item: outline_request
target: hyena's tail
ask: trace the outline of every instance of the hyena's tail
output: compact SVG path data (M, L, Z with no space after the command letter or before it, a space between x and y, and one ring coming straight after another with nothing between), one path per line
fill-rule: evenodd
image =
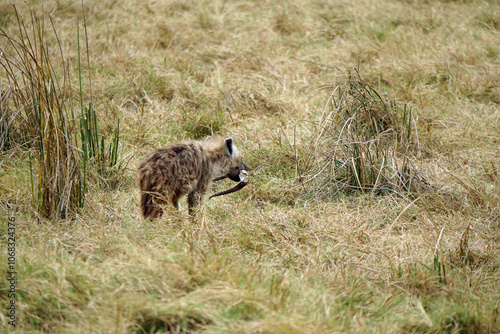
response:
M141 212L144 219L150 220L154 218L157 218L159 215L158 207L153 203L153 195L152 197L150 192L144 191L141 195Z
M138 179L138 184L141 191L141 199L140 203L141 211L143 218L147 220L151 220L161 215L160 208L156 205L155 205L153 201L153 197L150 190L151 190L149 179L149 174L142 174Z

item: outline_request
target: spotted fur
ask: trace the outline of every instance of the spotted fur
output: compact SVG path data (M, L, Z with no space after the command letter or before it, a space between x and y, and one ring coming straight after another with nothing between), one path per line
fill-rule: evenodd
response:
M212 136L203 141L186 141L161 148L149 154L142 162L137 171L137 183L141 193L141 211L144 218L150 220L161 216L163 212L162 206L170 202L178 209L181 196L187 195L189 213L193 214L196 207L200 204L212 181L222 179L227 177L236 182L240 181L240 170L248 170L231 138L225 138L218 136Z

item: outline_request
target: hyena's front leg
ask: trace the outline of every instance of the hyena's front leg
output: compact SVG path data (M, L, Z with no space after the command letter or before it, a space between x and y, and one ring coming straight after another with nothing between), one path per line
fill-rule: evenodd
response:
M187 199L189 215L193 217L197 210L200 203L201 203L202 196L200 193L194 192L192 192L187 195Z

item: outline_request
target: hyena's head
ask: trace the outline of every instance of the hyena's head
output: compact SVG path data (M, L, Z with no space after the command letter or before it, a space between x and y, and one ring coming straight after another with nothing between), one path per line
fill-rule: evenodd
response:
M248 168L244 163L242 158L238 150L234 144L232 138L224 138L217 136L207 138L206 142L214 149L217 151L216 158L214 162L214 180L219 180L227 177L236 182L242 181L240 178L240 171L244 170L248 172Z

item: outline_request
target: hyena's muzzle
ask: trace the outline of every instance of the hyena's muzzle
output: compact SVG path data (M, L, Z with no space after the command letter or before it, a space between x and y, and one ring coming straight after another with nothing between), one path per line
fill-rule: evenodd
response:
M241 159L241 164L237 167L231 169L229 173L225 176L215 179L214 181L220 180L226 178L226 177L230 179L235 182L239 182L237 185L227 190L216 193L210 196L209 199L215 197L232 193L240 190L244 188L248 184L249 180L248 174L249 170L248 166L244 164Z
M210 196L209 199L215 197L232 193L240 190L244 188L248 183L249 182L248 173L246 170L241 170L239 174L238 178L240 182L235 186L229 189L224 191L218 192ZM230 178L233 180L235 179Z

